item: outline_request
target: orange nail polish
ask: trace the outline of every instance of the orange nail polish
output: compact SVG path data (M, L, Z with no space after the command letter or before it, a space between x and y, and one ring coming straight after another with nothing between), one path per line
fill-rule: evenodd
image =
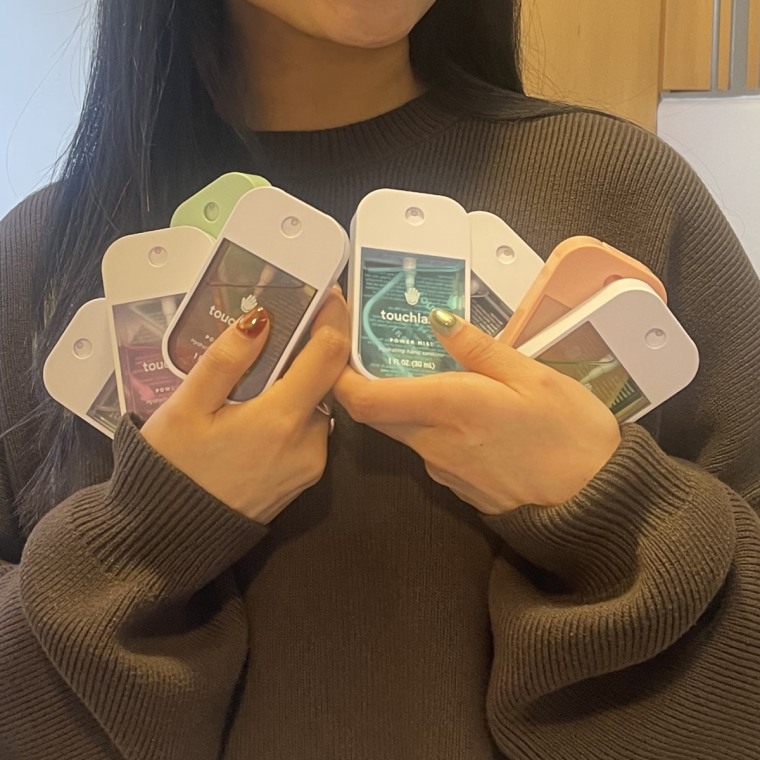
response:
M254 338L261 334L269 322L269 318L268 314L264 308L259 306L238 319L236 325L239 330L248 337Z

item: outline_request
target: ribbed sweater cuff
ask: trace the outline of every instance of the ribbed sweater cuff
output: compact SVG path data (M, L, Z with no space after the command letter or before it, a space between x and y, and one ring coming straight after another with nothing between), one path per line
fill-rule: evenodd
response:
M681 612L691 619L699 615L715 594L730 566L735 541L733 516L726 487L691 463L668 457L641 426L630 424L623 426L621 445L607 464L577 495L561 505L551 507L526 505L502 516L484 518L489 526L520 556L563 579L569 591L582 594L588 602L612 597L645 576L656 584L661 603L677 595Z
M110 573L121 575L135 571L145 578L146 569L157 584L156 594L180 588L200 588L215 578L253 548L268 532L266 528L229 508L195 483L149 446L130 417L124 417L116 432L114 443L114 472L104 494L93 491L81 495L74 507L72 517L77 530L94 554Z

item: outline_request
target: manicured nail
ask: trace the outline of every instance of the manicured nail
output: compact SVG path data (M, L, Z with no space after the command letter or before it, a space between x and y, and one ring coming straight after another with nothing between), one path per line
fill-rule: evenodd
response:
M441 308L435 308L430 312L429 319L430 325L434 331L444 336L452 336L461 328L462 322L457 316L448 311Z
M261 334L269 322L269 318L268 314L264 308L260 306L256 308L240 317L236 323L238 330L250 338L254 338Z

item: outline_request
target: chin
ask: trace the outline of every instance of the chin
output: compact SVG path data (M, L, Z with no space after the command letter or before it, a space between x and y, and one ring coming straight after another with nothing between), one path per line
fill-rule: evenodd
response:
M411 28L395 33L378 34L376 30L367 30L365 34L361 29L355 29L345 34L331 36L331 41L347 47L352 47L360 49L379 49L393 45L408 36Z
M385 47L395 44L406 37L432 3L413 3L406 0L383 3L375 0L370 4L351 2L342 2L333 7L332 23L325 23L322 34L333 42L352 47L372 49Z

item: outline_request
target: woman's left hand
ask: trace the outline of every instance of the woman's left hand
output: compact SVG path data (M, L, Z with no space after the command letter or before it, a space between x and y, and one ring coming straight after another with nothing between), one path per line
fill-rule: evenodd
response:
M370 380L346 367L335 387L335 396L355 421L366 424L412 448L423 458L430 477L451 489L459 498L487 514L501 514L525 504L557 505L574 496L606 463L620 444L619 424L608 408L580 383L529 358L442 309L431 313L431 324L443 347L465 370L421 377Z

